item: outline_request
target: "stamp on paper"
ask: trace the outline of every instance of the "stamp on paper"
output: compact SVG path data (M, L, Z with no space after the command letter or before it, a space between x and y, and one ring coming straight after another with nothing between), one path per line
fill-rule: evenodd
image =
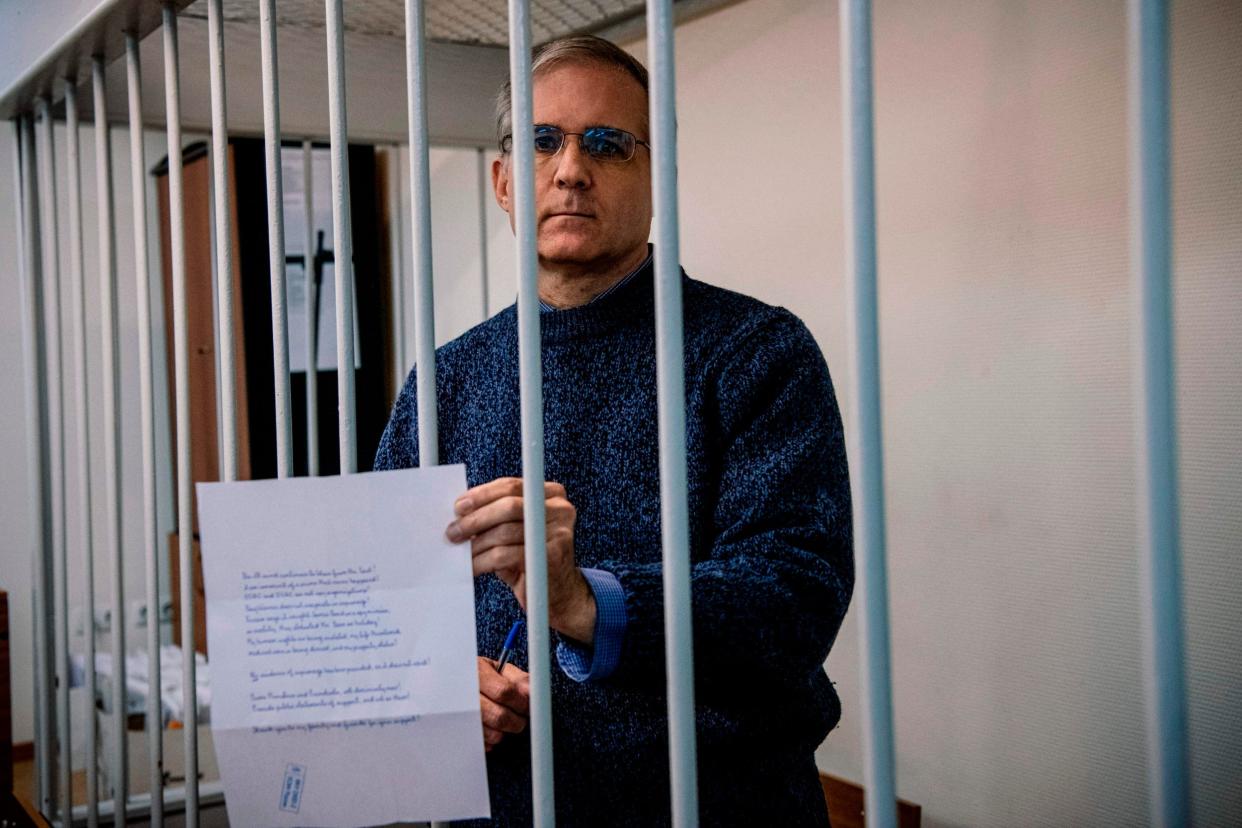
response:
M290 763L286 767L280 798L279 810L294 813L298 813L300 809L305 773L305 766Z

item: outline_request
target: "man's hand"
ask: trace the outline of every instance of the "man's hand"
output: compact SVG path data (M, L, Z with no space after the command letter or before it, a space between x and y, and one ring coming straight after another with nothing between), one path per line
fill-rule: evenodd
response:
M468 490L455 503L456 520L446 529L447 538L455 543L470 539L475 577L493 571L512 589L522 607L526 609L526 585L522 480L518 478L500 478ZM544 488L546 523L549 616L550 626L570 638L587 645L593 643L596 612L594 595L585 578L575 564L573 538L576 510L567 498L565 488L557 482L546 482Z
M526 728L529 713L529 674L510 664L506 664L503 674L496 671L497 661L480 656L477 660L480 695L480 706L486 752L490 752L502 739L506 733L520 733Z

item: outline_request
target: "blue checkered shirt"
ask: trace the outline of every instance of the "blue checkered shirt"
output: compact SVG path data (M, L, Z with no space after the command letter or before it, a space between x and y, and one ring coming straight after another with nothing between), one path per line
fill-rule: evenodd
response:
M557 646L557 659L561 668L568 677L579 682L600 680L610 675L616 668L619 662L626 625L626 616L623 590L619 581L612 573L598 569L582 568L582 572L595 597L597 609L593 647L583 647L562 638Z

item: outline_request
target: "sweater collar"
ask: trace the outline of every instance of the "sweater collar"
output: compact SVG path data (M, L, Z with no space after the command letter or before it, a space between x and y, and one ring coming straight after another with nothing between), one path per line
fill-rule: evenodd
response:
M571 340L586 336L597 336L606 332L623 328L653 325L654 303L653 280L653 247L649 245L648 257L638 269L611 288L586 304L577 307L540 313L541 339L545 344Z

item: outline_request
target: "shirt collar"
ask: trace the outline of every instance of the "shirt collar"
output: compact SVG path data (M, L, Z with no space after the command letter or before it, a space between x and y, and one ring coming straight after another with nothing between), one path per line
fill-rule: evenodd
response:
M583 305L576 307L584 307L599 301L625 286L641 271L651 262L653 253L652 247L648 244L648 251L646 257L637 267L624 277L610 286ZM540 300L539 304L541 313L555 312L563 310L569 310L569 308L557 308Z

